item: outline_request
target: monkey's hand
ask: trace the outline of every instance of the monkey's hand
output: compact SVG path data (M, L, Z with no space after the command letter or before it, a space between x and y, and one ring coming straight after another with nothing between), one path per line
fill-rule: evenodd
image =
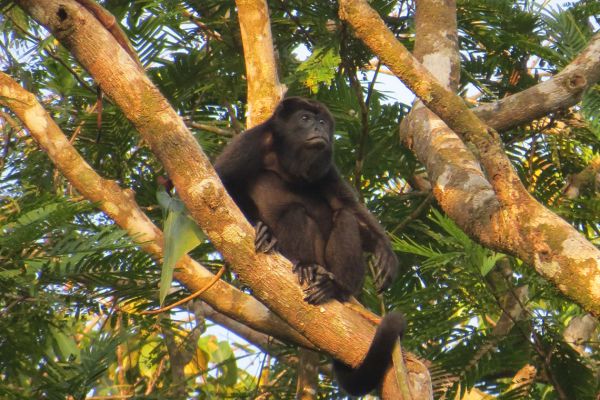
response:
M259 220L254 227L256 233L255 244L255 251L258 252L267 253L271 251L275 247L277 240L273 235L269 228L266 224Z
M376 272L374 280L378 293L380 293L389 287L396 277L398 273L398 260L395 254L392 250L390 243L386 240L380 240L377 244L373 256L373 262Z
M304 290L305 296L304 300L311 304L315 305L320 304L334 297L338 291L335 281L335 276L323 267L318 264L315 273L315 277L311 284Z

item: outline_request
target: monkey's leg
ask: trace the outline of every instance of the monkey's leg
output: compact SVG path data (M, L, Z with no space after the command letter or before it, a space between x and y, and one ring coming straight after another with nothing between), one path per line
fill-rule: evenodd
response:
M365 271L365 264L362 252L360 231L358 222L352 212L341 209L334 213L332 230L327 241L325 252L325 263L327 270L321 267L316 272L316 277L311 285L305 290L307 294L306 301L312 304L318 304L335 297L343 302L361 289Z
M352 212L342 209L334 213L333 227L327 242L325 253L326 264L329 270L335 277L335 281L340 290L340 300L344 300L360 291L364 278L366 268L362 250L359 224Z
M319 228L317 224L307 212L303 205L298 203L287 205L287 208L272 225L275 236L278 242L277 249L294 263L294 267L293 271L297 274L301 285L305 283L311 283L317 276L317 272L319 267L324 270L321 266L324 262L324 242Z

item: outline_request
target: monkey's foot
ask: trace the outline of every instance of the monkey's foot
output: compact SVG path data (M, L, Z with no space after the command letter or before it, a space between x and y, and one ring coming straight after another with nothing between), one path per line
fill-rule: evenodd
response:
M322 268L319 264L305 264L298 262L294 262L292 272L297 274L300 285L309 284L315 281L317 277L317 272L318 268Z
M258 252L267 253L271 251L275 247L277 240L273 235L269 228L266 224L259 220L254 227L256 233L255 244L255 251Z
M338 290L338 288L335 282L335 276L320 265L317 264L316 275L312 283L304 290L305 296L304 300L311 304L315 305L320 304L330 299L335 297Z

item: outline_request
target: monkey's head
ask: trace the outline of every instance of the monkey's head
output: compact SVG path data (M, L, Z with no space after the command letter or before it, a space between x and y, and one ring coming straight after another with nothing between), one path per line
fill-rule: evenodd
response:
M297 97L291 97L283 100L278 106L274 114L271 118L274 148L280 163L287 173L293 177L310 183L322 178L329 170L332 165L334 120L328 109L322 104L316 101Z

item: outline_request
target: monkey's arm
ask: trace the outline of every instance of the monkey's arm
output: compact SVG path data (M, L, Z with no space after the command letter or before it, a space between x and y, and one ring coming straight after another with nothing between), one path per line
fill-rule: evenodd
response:
M392 249L391 243L384 229L366 207L358 201L356 195L346 182L345 183L337 171L333 167L325 179L326 183L324 189L329 202L333 210L345 209L351 211L355 216L358 222L363 246L364 250L373 254L374 257L373 262L377 272L375 278L375 283L379 292L389 287L398 274L398 260Z
M216 160L214 166L216 171L228 192L250 223L255 225L258 219L256 205L249 195L249 189L252 181L258 177L261 172L263 161L269 150L269 145L271 138L271 133L264 125L260 125L239 135L232 140ZM270 250L269 245L265 248L259 243L262 239L260 234L269 233L260 231L258 226L254 226L257 231L257 250L261 251ZM268 238L267 243L271 243L272 239Z
M216 160L214 166L225 187L230 191L230 186L236 186L247 181L250 178L257 176L262 166L264 156L268 150L269 141L271 140L271 134L262 124L235 137L226 147Z

